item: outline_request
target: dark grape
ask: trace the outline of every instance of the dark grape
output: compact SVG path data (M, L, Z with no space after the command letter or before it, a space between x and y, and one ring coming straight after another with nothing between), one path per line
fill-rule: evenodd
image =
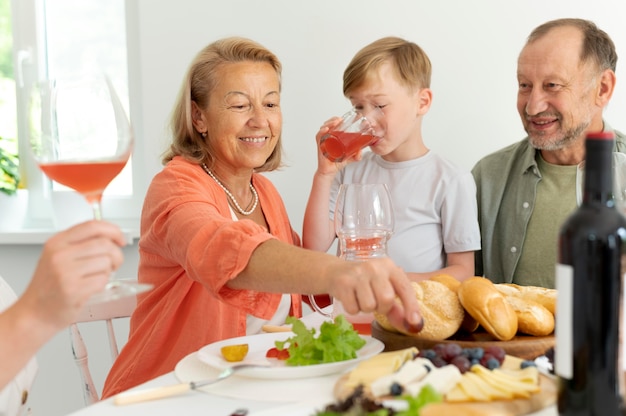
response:
M437 356L437 353L432 349L423 349L425 350L421 350L418 355L420 357L431 359Z
M446 346L446 344L441 343L434 345L433 349L438 356L443 356L443 351L445 350Z
M471 365L471 364L468 358L462 355L457 355L459 356L454 357L450 363L450 364L454 365L459 369L462 374L466 372L470 369Z
M536 363L533 361L529 360L525 360L520 364L520 368L523 369L529 367L537 367Z
M435 367L440 368L445 366L448 364L441 356L437 356L432 359L431 360L431 361Z
M462 349L458 344L454 343L448 343L450 344L445 344L445 346L442 351L441 356L446 362L450 363L453 359L461 354L462 350Z
M490 346L489 346L484 349L485 353L486 354L490 354L499 361L499 364L502 364L505 358L506 353L503 348L496 346L492 345Z
M493 370L500 367L500 363L497 359L492 357L487 360L486 363L485 367L489 369L489 370Z
M499 362L491 353L485 353L481 359L480 360L480 364L485 367L488 367L487 362L492 359L495 360Z

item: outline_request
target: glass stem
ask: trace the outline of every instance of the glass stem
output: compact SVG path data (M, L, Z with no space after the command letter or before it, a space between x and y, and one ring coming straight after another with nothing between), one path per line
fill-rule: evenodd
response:
M99 200L98 200L91 202L92 212L93 210L93 216L95 220L102 220L102 213L101 204Z

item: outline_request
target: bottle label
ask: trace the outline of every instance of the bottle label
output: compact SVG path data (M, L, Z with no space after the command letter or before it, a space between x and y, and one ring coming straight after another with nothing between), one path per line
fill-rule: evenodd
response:
M573 375L573 294L574 269L572 265L556 264L555 283L558 295L557 300L556 323L555 332L556 342L554 364L555 373L559 376L565 379L572 379Z

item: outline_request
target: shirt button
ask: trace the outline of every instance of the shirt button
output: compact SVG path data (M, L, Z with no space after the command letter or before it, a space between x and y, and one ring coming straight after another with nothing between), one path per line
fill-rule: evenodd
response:
M517 252L517 248L514 246L513 247L512 246L510 250L512 253L516 253Z
M523 204L523 208L527 208L531 205L527 202L524 202Z

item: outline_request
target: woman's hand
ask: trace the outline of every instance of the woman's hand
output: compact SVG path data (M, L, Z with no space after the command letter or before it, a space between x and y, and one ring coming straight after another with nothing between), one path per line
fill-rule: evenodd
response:
M393 326L416 333L422 329L423 321L416 298L415 293L405 272L388 258L382 258L356 262L346 261L339 265L339 270L330 271L331 281L331 287L330 294L340 300L347 313L354 314L360 312L376 312L386 315Z

